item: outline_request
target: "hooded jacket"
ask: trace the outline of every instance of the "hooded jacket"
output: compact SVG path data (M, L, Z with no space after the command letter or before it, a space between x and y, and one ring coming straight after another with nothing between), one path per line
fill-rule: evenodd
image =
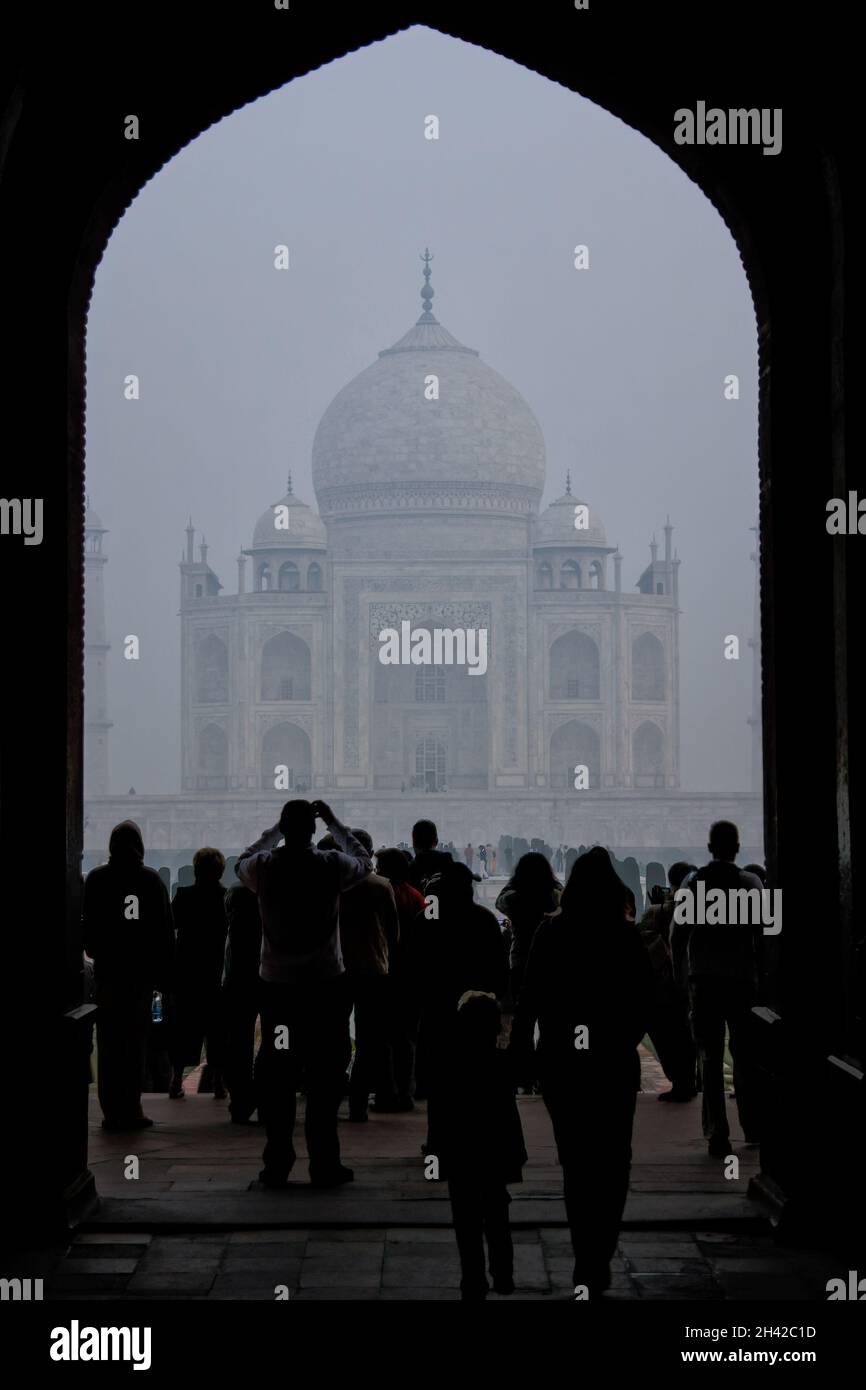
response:
M117 992L141 992L170 988L174 953L174 936L171 905L165 886L157 872L144 865L144 846L140 830L133 821L124 821L115 827L110 837L108 863L94 869L86 876L83 899L83 943L85 952L94 960L95 996L105 1002L107 994Z

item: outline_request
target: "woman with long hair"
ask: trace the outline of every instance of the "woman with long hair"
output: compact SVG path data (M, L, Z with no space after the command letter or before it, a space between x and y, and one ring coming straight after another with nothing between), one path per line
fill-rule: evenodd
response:
M615 1250L629 1183L633 1118L641 1074L637 1047L645 1033L652 997L652 968L630 913L629 892L616 873L606 850L595 847L575 861L556 913L544 919L535 931L516 1009L511 1041L520 1051L538 1023L540 1038L536 1058L544 1102L550 1114L564 1179L564 1197L574 1253L574 1284L590 1297L602 1293L610 1285L610 1262Z
M543 917L557 910L562 890L562 886L544 855L531 850L520 858L511 877L496 899L496 909L506 917L511 927L511 942L509 954L509 987L504 1009L505 1013L512 1013L521 988L531 945L536 930ZM516 1081L520 1092L531 1093L536 1083L532 1038L531 1034L514 1060Z

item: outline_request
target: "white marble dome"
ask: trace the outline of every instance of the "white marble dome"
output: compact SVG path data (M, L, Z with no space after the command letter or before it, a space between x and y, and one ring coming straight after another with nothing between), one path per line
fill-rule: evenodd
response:
M426 308L415 325L338 393L320 420L313 444L312 474L320 511L325 518L374 512L441 510L496 512L528 517L536 512L545 480L545 448L541 429L530 407L514 387L436 321L429 309L429 288ZM437 376L439 399L425 399L425 377Z
M100 516L93 508L91 502L89 495L86 500L85 530L106 532L104 524Z
M290 476L286 494L262 513L254 528L252 549L316 549L325 547L327 543L325 527L318 515L305 503L293 493ZM275 524L276 518L275 508L281 504L290 508L288 529L278 529Z
M602 521L596 512L588 508L588 527L575 528L576 506L589 506L579 498L571 494L569 485L564 495L552 502L538 518L534 532L534 546L551 546L576 545L607 548L606 534Z

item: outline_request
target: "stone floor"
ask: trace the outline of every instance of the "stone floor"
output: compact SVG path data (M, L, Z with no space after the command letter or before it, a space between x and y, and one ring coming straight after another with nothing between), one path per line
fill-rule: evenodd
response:
M15 1273L41 1273L46 1300L188 1299L272 1301L278 1297L300 1300L438 1301L459 1299L459 1265L452 1232L448 1228L387 1227L318 1230L280 1229L199 1234L160 1235L144 1232L85 1232L67 1249L17 1267ZM770 1236L712 1232L623 1232L606 1300L749 1301L825 1301L826 1280L838 1271L831 1260L815 1253L776 1249ZM516 1301L573 1299L569 1232L557 1226L514 1231Z
M42 1277L47 1300L185 1299L272 1300L279 1295L300 1300L445 1300L459 1298L459 1269L445 1184L426 1181L420 1147L427 1127L423 1105L410 1115L373 1115L366 1125L340 1123L343 1158L355 1171L355 1182L333 1192L310 1189L302 1137L292 1180L284 1192L263 1191L257 1181L263 1135L259 1128L230 1125L225 1102L195 1093L192 1075L183 1102L149 1095L144 1104L155 1127L133 1135L104 1134L95 1097L92 1102L90 1163L100 1194L100 1205L69 1245L4 1259L3 1277ZM632 1180L608 1300L824 1300L827 1278L848 1272L823 1253L777 1248L767 1213L747 1196L748 1180L757 1171L757 1151L744 1145L731 1101L732 1154L738 1161L739 1173L725 1176L725 1163L709 1158L701 1134L699 1101L686 1105L658 1104L655 1094L667 1085L652 1056L646 1052L635 1123ZM518 1101L530 1158L522 1184L511 1188L518 1300L571 1299L571 1254L553 1137L543 1101L534 1097Z

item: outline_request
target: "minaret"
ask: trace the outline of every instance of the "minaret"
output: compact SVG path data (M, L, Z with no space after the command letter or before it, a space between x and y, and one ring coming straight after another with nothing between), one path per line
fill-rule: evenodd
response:
M755 569L754 584L753 635L749 642L753 659L752 684L752 705L751 714L747 722L751 728L751 756L750 779L751 791L753 795L760 796L763 791L761 696L760 641L760 601L758 535L758 525L749 528L755 535L755 550L750 556Z
M85 677L84 790L85 798L109 795L109 731L112 725L108 717L107 692L107 654L110 649L106 637L104 590L104 568L108 558L103 552L103 540L106 530L99 516L92 510L89 497L86 504L85 533Z

